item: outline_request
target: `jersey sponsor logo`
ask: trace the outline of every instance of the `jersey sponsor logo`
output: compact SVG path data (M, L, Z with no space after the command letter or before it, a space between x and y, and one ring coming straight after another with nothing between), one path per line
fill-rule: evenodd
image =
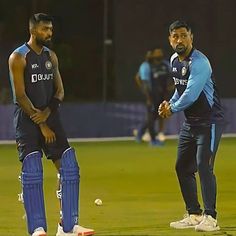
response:
M44 81L53 79L53 75L52 73L50 74L32 74L31 77L31 82L34 83L35 83L39 81Z
M177 68L175 67L173 67L172 70L173 72L177 72Z
M175 77L173 77L173 78L175 85L182 85L186 86L188 82L188 80L186 79L179 79Z
M32 69L36 69L40 67L39 66L36 62L35 64L31 64L32 68Z
M45 64L46 69L50 70L52 68L52 64L51 61L46 61Z

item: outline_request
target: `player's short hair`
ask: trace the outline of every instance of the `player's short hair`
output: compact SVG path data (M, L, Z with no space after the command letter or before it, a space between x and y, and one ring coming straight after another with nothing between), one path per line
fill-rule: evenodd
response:
M162 49L163 48L155 48L152 52L152 53L151 57L154 58L163 58L164 57L164 53Z
M187 23L183 21L177 20L178 21L174 21L169 27L169 32L170 34L173 30L181 28L185 28L188 29L186 30L191 32L191 28Z
M43 13L38 13L34 14L30 17L29 22L29 28L31 29L41 22L41 21L44 22L51 22L53 21L53 17L47 14Z

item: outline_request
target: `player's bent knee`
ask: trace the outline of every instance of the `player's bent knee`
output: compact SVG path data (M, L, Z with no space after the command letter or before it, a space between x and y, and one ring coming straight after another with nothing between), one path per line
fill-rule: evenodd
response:
M41 160L42 156L41 152L36 151L27 155L24 159L22 165L22 170L21 179L23 191L23 195L24 205L26 211L28 228L29 233L32 234L36 228L43 227L45 231L47 230L46 221L44 202L43 189L43 169Z
M183 166L181 162L177 161L175 165L175 170L178 175L182 173L183 169Z
M69 148L63 152L61 159L60 175L61 189L61 196L62 218L62 224L64 232L70 232L75 224L78 224L78 208L79 186L79 178L80 180L79 172L79 168L74 149L73 148Z
M74 148L70 147L69 148L65 150L62 154L61 161L60 159L61 165L61 169L63 166L63 169L73 168L78 169L77 171L79 171L79 166L78 162L77 161L75 152Z

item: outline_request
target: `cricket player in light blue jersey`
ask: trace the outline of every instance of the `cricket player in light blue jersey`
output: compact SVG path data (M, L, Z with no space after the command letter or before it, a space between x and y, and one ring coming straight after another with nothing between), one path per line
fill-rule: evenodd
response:
M183 198L186 206L187 214L182 220L170 223L171 227L179 229L188 228L195 228L196 231L216 231L220 229L216 219L217 214L216 209L216 179L213 170L216 153L220 141L224 126L224 115L216 87L210 63L207 57L198 50L193 47L193 35L190 27L184 22L176 21L169 26L169 42L175 52L171 58L171 62L172 74L176 89L172 97L169 102L163 101L159 108L159 114L164 118L169 117L173 114L182 111L184 112L186 119L180 132L179 137L178 152L176 164L176 170ZM201 209L197 195L197 185L195 175L198 172L200 179L204 211Z

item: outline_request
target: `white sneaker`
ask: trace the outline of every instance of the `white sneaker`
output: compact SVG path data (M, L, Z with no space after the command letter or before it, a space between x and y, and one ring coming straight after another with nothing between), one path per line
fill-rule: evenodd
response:
M151 139L150 134L146 131L142 136L142 137L140 141L141 142L142 141L149 142ZM138 134L138 129L134 129L133 132L134 137L137 138Z
M133 136L136 137L138 133L138 130L137 129L133 129Z
M145 132L142 138L143 141L148 142L151 140L150 134L147 132Z
M156 138L162 142L164 142L166 139L166 137L163 132L159 132L157 136L158 137Z
M203 216L201 215L189 214L191 215L187 214L185 214L183 219L179 221L173 222L170 223L170 227L177 229L180 229L193 228L197 225L203 220Z
M40 228L35 229L33 234L31 235L34 236L47 236L46 233L42 227L38 227Z
M215 219L210 215L204 215L203 219L201 223L199 225L195 226L195 230L198 231L216 231L220 230L220 228L217 224L217 220Z
M93 229L84 228L84 227L77 225L75 225L72 232L66 233L63 231L62 225L61 227L58 223L58 229L56 235L57 236L87 236L94 235L94 233L95 233Z

